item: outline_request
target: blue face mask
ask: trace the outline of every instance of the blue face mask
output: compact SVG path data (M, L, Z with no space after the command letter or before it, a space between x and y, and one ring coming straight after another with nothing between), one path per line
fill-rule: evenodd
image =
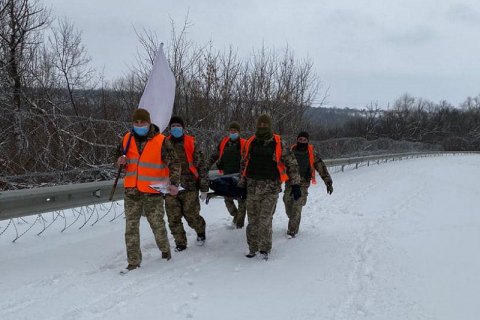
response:
M179 138L183 136L183 128L181 127L172 127L170 130L171 133L173 137L178 138Z
M237 133L230 133L230 139L233 140L237 140L239 136L239 134Z
M139 136L146 136L148 134L150 125L146 125L148 126L134 126L133 129L135 133Z

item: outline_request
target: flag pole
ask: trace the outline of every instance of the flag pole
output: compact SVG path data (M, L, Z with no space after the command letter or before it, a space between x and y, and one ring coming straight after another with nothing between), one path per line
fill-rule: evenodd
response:
M112 189L108 201L112 201L114 194L115 193L119 178L123 169L125 165L121 164L118 169ZM131 130L130 134L125 150L123 150L123 155L121 156L125 157L128 151L133 134Z

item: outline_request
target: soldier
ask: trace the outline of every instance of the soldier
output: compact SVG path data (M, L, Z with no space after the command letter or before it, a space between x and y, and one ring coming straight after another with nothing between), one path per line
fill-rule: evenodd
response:
M199 189L201 192L201 200L205 200L209 189L208 182L208 170L202 152L196 147L195 138L184 133L184 122L182 118L173 115L170 121L170 131L171 135L166 138L171 141L173 145L181 166L180 186L184 188L178 195L166 195L165 199L166 209L170 230L175 240L176 246L176 251L180 252L187 248L187 237L182 222L182 216L187 221L188 225L196 231L197 235L197 245L203 245L206 239L205 231L206 227L205 221L200 214Z
M139 223L142 212L146 217L155 237L156 244L162 253L162 259L171 260L171 253L164 220L164 201L161 193L149 186L153 184L164 183L169 186L169 192L173 195L177 194L180 177L180 166L171 143L159 131L159 127L151 123L150 114L146 109L136 109L132 116L133 124L133 130L125 134L117 153L124 155L118 157L117 165L126 165L126 173L124 181L125 193L124 201L126 224L125 237L128 263L125 272L138 268L143 260L140 246Z
M282 183L290 179L293 192L293 197L296 201L301 197L300 180L297 163L295 157L282 141L280 136L272 133L271 119L266 115L262 115L258 118L256 133L247 142L245 148L245 155L242 161L242 177L239 183L239 187L246 188L246 200L248 223L246 232L249 251L246 257L253 258L259 250L263 260L267 260L272 246L272 221Z
M221 174L232 174L239 173L241 160L246 140L240 137L240 123L233 121L229 126L229 135L223 138L219 144L216 152L211 156L208 167L209 168L215 163ZM244 199L238 199L238 209L236 206L232 197L224 197L225 204L230 214L233 218L233 225L238 229L243 228L246 214L246 205Z
M283 199L287 215L289 219L287 235L288 238L294 238L298 232L301 218L302 207L306 205L308 194L308 189L310 185L310 181L316 185L315 170L319 172L320 176L326 185L327 194L332 194L333 191L332 180L324 163L317 153L314 149L313 145L309 144L309 134L303 130L298 135L296 144L291 147L298 163L301 180L300 186L301 190L301 196L298 201L294 201L291 195L293 191L291 182L287 181Z

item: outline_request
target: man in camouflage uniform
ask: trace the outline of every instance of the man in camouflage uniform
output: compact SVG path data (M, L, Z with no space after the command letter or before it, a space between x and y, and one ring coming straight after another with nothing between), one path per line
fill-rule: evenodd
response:
M201 192L201 199L205 200L209 189L208 180L208 171L203 154L199 148L197 148L194 137L184 133L184 122L182 118L173 115L170 121L170 136L167 137L172 143L181 166L180 186L184 188L175 196L167 194L165 199L166 209L170 230L175 240L176 246L176 251L180 252L187 248L187 240L186 233L183 226L182 217L186 220L189 226L197 232L197 245L203 245L206 239L205 231L206 227L205 221L200 214L199 189Z
M287 215L289 219L287 237L291 238L295 237L299 230L302 208L306 205L308 194L308 190L311 180L315 185L315 170L319 173L326 186L327 193L330 194L333 192L332 180L324 163L317 152L314 150L313 145L309 144L309 134L303 131L299 133L296 144L291 147L298 163L301 180L300 186L301 190L301 197L296 202L292 198L292 183L289 181L287 182L283 198Z
M150 115L146 109L138 109L132 114L133 130L126 134L117 151L117 165L125 165L127 173L125 179L125 195L124 200L126 224L125 237L128 263L127 270L133 270L140 266L142 259L140 244L139 226L141 215L145 215L154 234L156 243L162 254L162 259L171 260L171 253L164 220L164 201L162 195L154 190L149 190L148 186L163 178L159 176L148 177L151 181L143 181L138 172L145 165L149 171L148 166L168 166L167 181L169 173L169 190L172 195L177 193L180 180L180 166L172 145L159 131L158 127L151 123ZM144 161L147 156L155 158L158 151L164 164L148 163ZM154 143L160 136L164 140L160 148L156 149L158 145ZM142 151L149 149L146 153Z
M248 220L248 224L246 232L249 252L245 257L253 258L259 250L263 260L268 260L268 255L272 247L272 222L282 182L290 179L292 186L294 199L297 200L301 197L300 180L296 159L289 149L279 136L272 133L271 119L266 115L261 115L257 121L257 127L255 135L248 140L245 149L245 155L242 161L242 177L239 183L239 187L246 188L246 201Z
M240 130L241 128L239 122L233 121L229 126L229 135L220 142L215 152L211 157L209 161L208 168L209 168L215 163L220 172L225 175L239 173L240 171L240 166L244 145L246 141L240 137ZM224 197L224 201L228 211L233 218L233 225L238 229L243 228L246 214L246 204L244 199L238 199L238 209L236 206L232 197Z

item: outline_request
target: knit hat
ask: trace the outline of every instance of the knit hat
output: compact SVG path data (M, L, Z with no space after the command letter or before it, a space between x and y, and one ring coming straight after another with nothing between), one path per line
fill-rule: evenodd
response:
M150 123L151 123L150 113L147 110L140 108L134 111L132 115L132 120L133 122L138 121L146 121Z
M240 132L241 130L240 124L238 122L234 121L232 121L229 126L229 129L234 129Z
M183 119L179 116L172 116L170 120L169 125L170 126L175 123L180 124L184 129L184 123Z
M267 126L271 128L271 119L268 115L264 114L262 114L257 120L257 127L259 127L260 123L264 123L269 125Z
M305 131L302 131L298 134L297 139L301 137L305 137L308 141L309 139L309 133Z

